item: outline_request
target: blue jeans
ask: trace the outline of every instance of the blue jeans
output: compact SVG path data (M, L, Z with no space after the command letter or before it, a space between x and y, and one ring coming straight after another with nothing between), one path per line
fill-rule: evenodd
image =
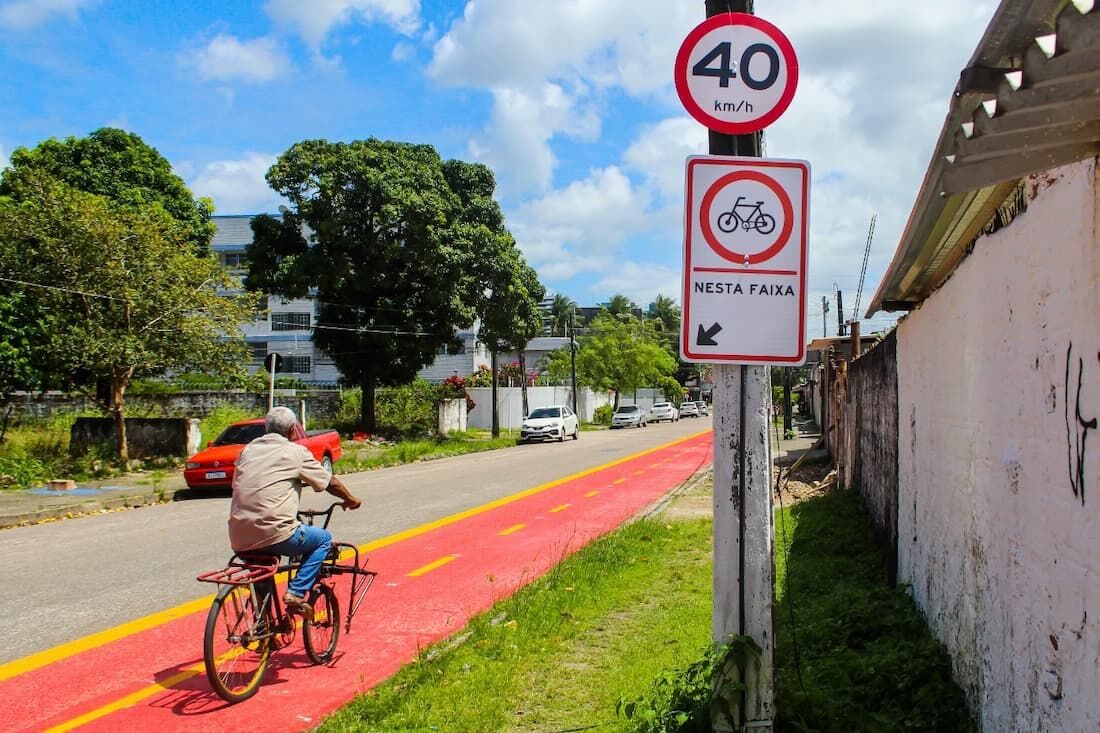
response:
M261 549L259 552L292 556L302 556L302 562L297 572L288 584L288 592L304 599L313 585L332 544L332 536L327 530L302 523L288 539Z

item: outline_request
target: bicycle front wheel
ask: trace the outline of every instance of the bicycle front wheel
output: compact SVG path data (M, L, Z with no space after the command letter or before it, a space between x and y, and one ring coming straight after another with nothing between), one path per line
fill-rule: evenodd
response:
M339 604L334 590L327 585L319 584L310 592L309 603L313 610L313 621L303 621L302 625L304 646L308 656L315 664L324 664L331 660L337 645L340 629L340 613Z
M251 586L224 586L217 595L209 611L204 634L204 664L207 677L217 695L231 704L245 700L257 693L271 653L271 634L274 626L271 620L271 602L265 603L261 611L258 607L259 599Z
M717 217L717 224L719 229L723 232L730 233L736 230L738 225L738 220L734 212L726 212Z

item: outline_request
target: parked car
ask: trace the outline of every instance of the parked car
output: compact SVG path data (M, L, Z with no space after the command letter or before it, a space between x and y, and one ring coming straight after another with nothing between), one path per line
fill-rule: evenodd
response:
M698 410L699 416L705 416L709 415L709 409L708 404L704 401L695 401L694 405L695 404Z
M215 440L208 442L207 448L187 459L183 476L189 488L199 490L222 489L231 488L237 458L246 444L265 434L264 417L230 424ZM333 465L342 455L342 448L338 432L333 430L307 432L299 422L293 428L292 441L305 446L331 473Z
M689 401L685 401L680 404L679 411L681 417L700 417L699 409L695 402Z
M548 406L534 409L522 423L519 442L522 443L534 440L543 440L556 439L560 442L564 440L567 435L575 440L579 439L579 420L576 414L567 406Z
M679 410L670 402L655 402L652 406L649 413L649 420L653 422L658 422L664 420L675 422L679 420Z
M638 405L620 405L613 415L611 425L611 429L627 427L645 427L647 423L646 414Z

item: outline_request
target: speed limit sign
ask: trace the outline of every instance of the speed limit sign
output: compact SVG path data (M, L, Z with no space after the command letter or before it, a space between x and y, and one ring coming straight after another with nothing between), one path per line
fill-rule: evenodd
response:
M784 34L772 24L753 15L742 13L727 13L713 16L691 31L681 46L675 62L675 81L678 94L685 107L694 118L709 129L728 134L747 134L767 127L786 110L793 98L798 78L798 64L792 45Z

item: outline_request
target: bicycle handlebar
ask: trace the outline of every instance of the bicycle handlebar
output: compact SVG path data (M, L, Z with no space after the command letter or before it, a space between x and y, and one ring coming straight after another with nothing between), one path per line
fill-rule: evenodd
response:
M338 507L343 508L343 501L333 502L326 510L299 510L297 513L301 520L313 526L317 517L324 516L324 521L321 528L326 529L331 519L334 509Z

